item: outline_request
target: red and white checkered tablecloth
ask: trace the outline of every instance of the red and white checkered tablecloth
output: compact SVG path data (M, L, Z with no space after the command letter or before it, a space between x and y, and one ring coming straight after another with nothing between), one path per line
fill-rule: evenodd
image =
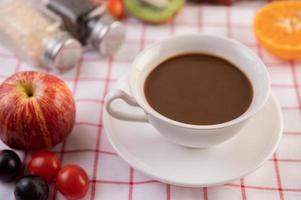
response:
M209 200L217 200L221 199L232 200L301 200L301 62L294 61L288 62L279 60L272 56L260 47L252 32L252 19L256 11L263 3L256 3L241 3L232 7L196 5L188 5L175 19L166 25L154 26L142 24L134 19L129 19L125 21L128 33L127 41L121 50L113 57L101 59L95 54L91 53L85 54L80 65L68 72L58 76L66 82L73 92L77 107L77 115L76 124L72 134L68 137L66 141L52 149L61 157L63 163L74 163L82 166L87 172L91 182L88 196L84 199L93 200ZM115 81L129 70L134 57L143 49L158 40L176 34L180 34L186 32L203 32L227 36L241 41L259 55L266 64L270 73L272 81L272 89L280 101L284 115L285 127L284 136L277 152L259 169L245 178L221 186L205 188L185 188L168 185L152 180L133 169L116 154L109 143L103 130L102 123L103 98ZM0 82L17 71L32 70L37 70L20 61L14 55L0 48ZM0 200L13 200L13 184L6 184L0 183ZM52 195L50 199L65 199L51 187ZM18 153L23 158L28 158L28 154ZM0 149L7 148L4 144L0 143Z

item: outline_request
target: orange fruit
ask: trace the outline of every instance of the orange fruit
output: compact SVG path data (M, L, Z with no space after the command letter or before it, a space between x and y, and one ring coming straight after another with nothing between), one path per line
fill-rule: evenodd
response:
M280 58L285 59L301 59L301 1L297 0L289 0L285 1L278 1L268 4L260 10L257 13L254 19L254 28L255 34L262 46L268 50L272 54Z

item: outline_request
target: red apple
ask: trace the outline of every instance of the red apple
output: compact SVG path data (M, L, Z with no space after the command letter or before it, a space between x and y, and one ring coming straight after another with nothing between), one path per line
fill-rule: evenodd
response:
M0 137L2 141L12 148L26 150L31 150L51 147L61 142L71 131L74 125L75 119L75 103L71 92L63 81L56 77L46 73L29 71L17 73L6 79L0 86Z

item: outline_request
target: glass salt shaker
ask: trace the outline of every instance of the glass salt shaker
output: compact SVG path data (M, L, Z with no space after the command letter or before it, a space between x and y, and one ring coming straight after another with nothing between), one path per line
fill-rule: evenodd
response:
M19 57L24 60L35 66L53 68L62 71L75 66L80 60L82 53L82 47L80 43L66 32L61 30L62 20L57 16L48 10L40 6L33 5L23 0L5 0L0 2L0 42L9 49L14 50Z
M104 6L97 6L93 5L90 1L86 0L49 0L47 4L48 8L53 11L57 14L62 17L66 30L72 34L76 38L84 45L98 50L101 55L108 55L112 54L119 49L125 38L125 30L124 26L121 22L117 21L107 14Z

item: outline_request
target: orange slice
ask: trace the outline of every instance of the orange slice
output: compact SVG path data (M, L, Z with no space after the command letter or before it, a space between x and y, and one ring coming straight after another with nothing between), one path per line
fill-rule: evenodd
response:
M254 20L254 26L255 34L262 46L266 48L270 53L280 58L285 59L301 59L301 1L297 0L290 0L286 1L278 1L268 4L260 10L257 13Z

